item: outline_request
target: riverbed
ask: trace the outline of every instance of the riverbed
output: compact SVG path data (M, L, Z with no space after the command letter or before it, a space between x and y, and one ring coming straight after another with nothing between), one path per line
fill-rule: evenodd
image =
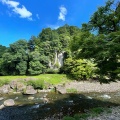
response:
M6 107L1 110L0 111L0 120L38 120L43 119L52 120L59 119L59 120L63 118L63 116L69 115L71 116L74 114L79 113L83 113L90 109L90 108L99 107L104 106L102 107L119 106L120 104L120 92L116 92L112 93L91 93L73 94L64 94L64 95L56 93L40 93L33 95L28 96L28 95L17 94L7 95L0 96L4 98L3 100L0 100L0 104L2 104L4 100L9 99L14 99L15 101L15 106L11 107ZM34 99L32 100L28 99L28 97L34 97Z

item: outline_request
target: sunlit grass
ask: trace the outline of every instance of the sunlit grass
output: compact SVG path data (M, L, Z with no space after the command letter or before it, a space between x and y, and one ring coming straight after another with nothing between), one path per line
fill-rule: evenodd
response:
M39 81L41 84L44 80L44 84L46 84L46 83L54 85L67 82L70 81L65 74L40 74L42 75L34 76L0 76L0 86L5 85L3 84L8 84L10 81L17 80L22 82L26 79L31 80L29 81L33 81L30 83L34 84L35 81L35 84L39 84Z

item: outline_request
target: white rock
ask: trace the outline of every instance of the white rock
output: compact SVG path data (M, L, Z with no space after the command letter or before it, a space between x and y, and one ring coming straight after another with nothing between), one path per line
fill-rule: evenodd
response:
M87 97L88 99L92 99L92 97L88 96Z
M104 98L106 99L108 99L112 98L108 95L107 94L100 96Z
M4 99L3 97L0 97L0 101Z
M9 100L5 100L4 103L5 106L14 106L15 104L14 100L12 99L7 99Z
M2 105L0 105L0 109L3 109L5 107L2 103Z
M33 97L28 97L29 100L33 100L35 98Z

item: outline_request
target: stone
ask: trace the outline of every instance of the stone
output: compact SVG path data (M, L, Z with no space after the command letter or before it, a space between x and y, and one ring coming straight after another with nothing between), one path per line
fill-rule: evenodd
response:
M28 97L28 100L33 100L35 98L33 97Z
M4 108L5 107L2 103L2 105L0 105L0 110Z
M10 86L12 89L16 89L17 87L17 81L12 81L10 82Z
M30 95L38 93L36 92L38 91L34 89L33 86L27 86L23 93L24 94Z
M5 100L4 103L5 106L14 106L15 104L14 100L12 99L7 99L9 100Z
M7 94L8 93L10 89L10 85L2 85L4 86L0 87L0 93L3 94Z
M0 101L4 99L3 97L0 97Z
M44 103L49 103L49 100L46 98L43 99Z
M34 87L30 85L25 88L27 89L34 89Z
M22 83L18 82L17 83L16 89L17 87L17 92L24 91L22 90L26 89L26 86Z
M100 96L103 97L104 99L108 99L112 98L108 95L107 94Z
M38 92L36 90L32 89L26 89L24 93L24 94L33 95L31 94L36 94Z

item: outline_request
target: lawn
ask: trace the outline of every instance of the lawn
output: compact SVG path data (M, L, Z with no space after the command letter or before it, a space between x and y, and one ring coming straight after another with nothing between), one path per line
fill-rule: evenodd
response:
M3 84L8 84L9 82L14 80L18 80L22 82L25 80L32 81L33 84L34 82L39 84L39 81L41 83L42 82L55 85L58 84L62 84L67 82L70 81L65 74L40 74L42 75L34 76L0 76L0 86L5 85Z

